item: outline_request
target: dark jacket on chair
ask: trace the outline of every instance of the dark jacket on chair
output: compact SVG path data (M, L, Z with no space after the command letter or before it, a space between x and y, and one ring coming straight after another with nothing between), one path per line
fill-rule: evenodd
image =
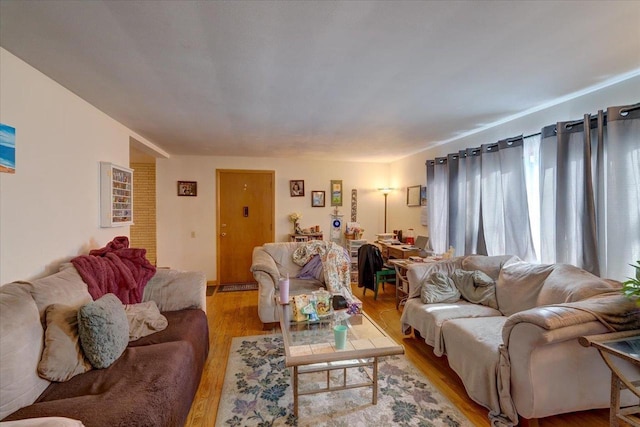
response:
M358 286L373 290L375 288L376 274L377 271L382 270L383 265L383 261L381 253L378 247L372 244L363 244L358 251Z

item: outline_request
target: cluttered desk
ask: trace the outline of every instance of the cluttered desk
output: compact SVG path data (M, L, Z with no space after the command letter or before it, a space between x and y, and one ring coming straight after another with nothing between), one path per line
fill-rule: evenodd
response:
M410 242L402 243L392 234L379 234L377 242L380 247L384 259L408 259L413 256L418 257L425 257L429 255L428 247L429 245L429 238L424 236L418 236L415 242Z

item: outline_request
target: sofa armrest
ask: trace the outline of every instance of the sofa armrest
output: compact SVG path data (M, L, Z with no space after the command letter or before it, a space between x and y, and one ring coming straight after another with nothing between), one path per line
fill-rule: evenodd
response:
M150 279L145 287L143 297L143 301L155 301L160 311L173 311L190 308L198 308L202 310L206 313L206 287L207 289L206 277L203 272L187 271L182 271L166 269L158 269L155 275Z
M253 273L254 277L260 284L264 285L271 284L274 288L280 277L281 276L276 263L272 256L267 253L262 247L257 247L253 249L252 260L252 264L250 270Z
M573 329L580 330L579 326L592 322L599 322L608 332L636 329L640 328L640 309L631 301L625 298L618 292L611 292L602 294L576 302L541 306L515 313L509 317L503 328L503 342L508 345L510 335L513 328L520 323L530 323L548 332L547 336L564 336L568 334L559 331ZM565 339L575 338L580 335L570 334Z

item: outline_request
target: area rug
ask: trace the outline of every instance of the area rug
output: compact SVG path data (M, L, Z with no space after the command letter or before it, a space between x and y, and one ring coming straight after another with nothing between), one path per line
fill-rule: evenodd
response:
M218 287L218 292L228 292L243 291L258 290L258 283L237 283L235 284L223 284Z
M378 404L372 405L372 388L361 388L301 396L299 400L299 418L293 416L293 401L290 369L285 367L283 342L280 334L233 338L215 425L219 427L228 426L368 426L423 426L472 427L472 423L465 418L454 405L440 394L418 370L402 356L390 356L380 359L379 365ZM304 389L323 387L327 377L323 372L301 376L299 388ZM332 372L332 381L341 381L342 370ZM355 376L368 374L364 368L358 368ZM347 377L355 374L351 371Z

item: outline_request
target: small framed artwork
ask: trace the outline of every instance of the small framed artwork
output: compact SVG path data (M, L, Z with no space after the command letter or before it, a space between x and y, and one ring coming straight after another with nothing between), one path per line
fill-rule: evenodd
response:
M343 204L342 200L343 198L342 184L342 180L331 180L331 206L342 206Z
M325 191L317 191L313 190L311 194L311 206L314 207L325 207Z
M420 205L422 206L426 206L427 202L427 187L425 186L421 186L420 191Z
M197 182L195 181L178 181L178 196L197 196Z
M304 180L291 180L289 181L290 189L290 196L293 197L301 197L305 195L304 186Z
M414 206L420 206L420 201L421 187L422 186L418 185L417 186L413 186L407 187L407 206L413 207Z

